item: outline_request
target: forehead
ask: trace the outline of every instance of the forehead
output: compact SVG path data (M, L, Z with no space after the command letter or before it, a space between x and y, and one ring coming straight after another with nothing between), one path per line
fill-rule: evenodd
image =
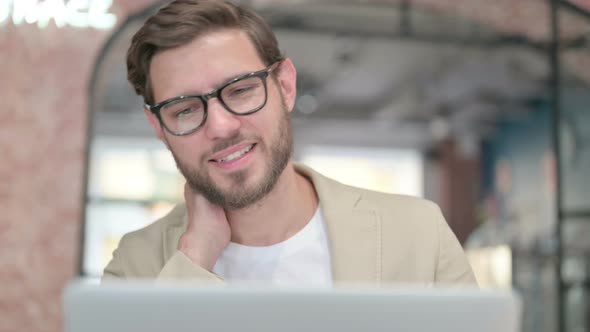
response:
M156 102L180 95L206 93L234 77L250 72L263 69L264 65L251 41L243 31L231 29L212 32L196 38L186 45L160 52L154 56L150 65L150 79Z

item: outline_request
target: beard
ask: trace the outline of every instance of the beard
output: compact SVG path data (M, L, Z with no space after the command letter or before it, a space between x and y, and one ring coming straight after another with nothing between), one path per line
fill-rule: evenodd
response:
M256 183L251 185L247 184L249 170L241 170L226 175L233 183L226 189L221 188L212 178L205 168L201 169L187 165L170 149L179 170L183 175L191 189L201 194L212 203L228 210L236 210L248 207L259 201L272 191L291 158L293 147L293 139L289 113L283 101L282 105L280 122L275 135L271 139L267 147L260 138L255 147L266 153L267 157L265 163L265 176ZM246 139L240 133L233 137L218 143L213 150L218 151L241 142Z

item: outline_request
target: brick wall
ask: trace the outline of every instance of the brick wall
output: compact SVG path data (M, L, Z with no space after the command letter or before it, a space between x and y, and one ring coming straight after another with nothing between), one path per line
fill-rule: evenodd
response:
M111 32L90 29L58 28L52 23L45 29L40 29L35 25L14 25L10 23L0 27L0 295L0 331L12 332L61 331L61 292L65 283L75 275L78 257L80 219L82 203L82 179L87 117L87 86L96 54ZM118 0L111 12L117 14L120 23L130 13L135 11L152 1Z

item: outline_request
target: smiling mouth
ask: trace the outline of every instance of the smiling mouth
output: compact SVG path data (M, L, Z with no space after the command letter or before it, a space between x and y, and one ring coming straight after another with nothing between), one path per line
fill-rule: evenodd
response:
M222 158L218 159L212 159L211 161L219 163L226 163L234 161L242 157L252 150L256 144L252 144L248 146L247 146L240 150L232 153Z

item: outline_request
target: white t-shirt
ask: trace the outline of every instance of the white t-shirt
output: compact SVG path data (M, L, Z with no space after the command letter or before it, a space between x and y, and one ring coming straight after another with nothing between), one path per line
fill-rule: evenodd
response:
M326 227L319 206L310 222L301 230L290 238L280 243L263 247L252 247L230 242L213 268L213 272L222 277L227 283L238 282L250 282L284 286L332 286L332 280L330 258Z

